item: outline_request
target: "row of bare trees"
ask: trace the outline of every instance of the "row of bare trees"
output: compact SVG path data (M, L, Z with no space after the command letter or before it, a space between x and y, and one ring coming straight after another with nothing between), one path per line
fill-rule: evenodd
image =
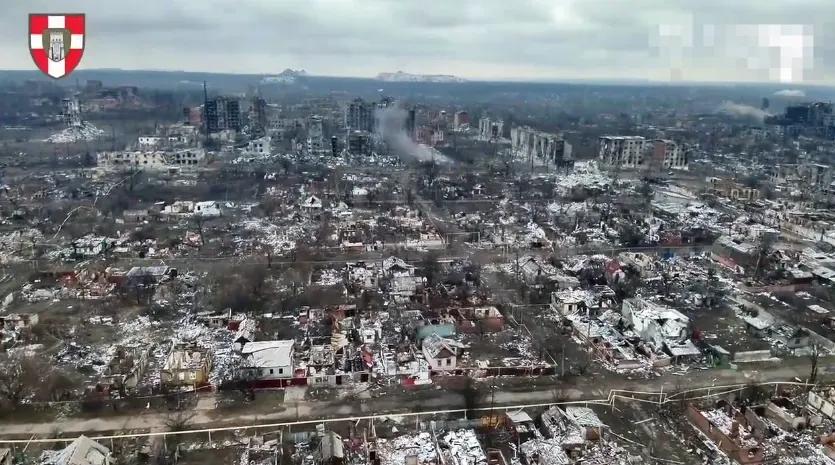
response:
M42 358L17 354L0 354L0 402L4 408L11 409L26 401L52 402L65 400L71 397L74 391L79 385L76 376L69 372L55 367Z

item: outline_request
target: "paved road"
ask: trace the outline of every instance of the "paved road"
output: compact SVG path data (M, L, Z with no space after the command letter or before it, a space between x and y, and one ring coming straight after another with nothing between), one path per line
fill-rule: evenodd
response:
M633 380L610 374L535 386L513 383L506 379L493 380L499 384L494 394L490 395L489 381L479 383L481 388L475 406L486 407L492 406L503 407L552 403L556 401L587 401L607 399L610 389L669 393L680 390L737 384L773 382L788 382L805 379L809 375L810 361L803 357L776 364L741 370L717 369L692 371L683 375L666 374L660 378ZM461 392L446 390L426 389L422 391L376 397L322 401L305 400L284 402L282 409L269 413L259 413L254 406L243 404L236 413L225 413L204 409L195 410L190 422L190 429L216 428L230 426L252 426L260 424L371 415L461 409L467 405ZM42 438L55 437L57 432L64 434L83 434L91 435L123 431L165 431L169 414L157 411L95 419L68 419L45 423L7 423L0 426L0 437L8 439L27 438L34 434ZM835 374L827 369L831 362L822 360L819 381L830 382L835 381ZM693 395L706 395L706 391Z

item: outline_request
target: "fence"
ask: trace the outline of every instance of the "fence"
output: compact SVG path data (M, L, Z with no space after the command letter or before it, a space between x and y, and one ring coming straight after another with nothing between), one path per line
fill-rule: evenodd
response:
M670 393L663 390L656 392L648 391L610 390L606 399L593 399L513 405L500 405L468 408L396 413L382 413L370 415L352 416L258 424L240 425L177 431L152 431L148 432L89 436L93 440L113 440L131 438L146 438L174 436L196 436L212 442L212 433L222 433L240 431L246 431L254 434L268 430L272 432L279 429L292 433L293 427L308 427L325 423L371 421L382 421L394 416L414 419L416 424L422 418L443 415L461 415L466 421L469 414L476 412L503 411L511 411L529 408L548 408L555 405L585 405L594 404L614 407L617 402L640 402L653 404L659 406L674 402L684 402L721 396L751 388L767 386L777 389L785 386L809 388L812 384L800 382L766 382L757 384L739 384L696 388ZM67 443L74 438L36 438L28 439L0 439L0 444L17 445L32 443Z

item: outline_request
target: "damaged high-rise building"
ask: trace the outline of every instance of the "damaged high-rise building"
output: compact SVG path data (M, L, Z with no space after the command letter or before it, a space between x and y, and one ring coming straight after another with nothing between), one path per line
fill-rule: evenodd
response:
M267 102L262 98L256 97L252 99L249 111L248 120L249 120L250 132L253 137L262 137L265 133L267 121Z
M599 140L599 158L607 166L634 169L686 169L688 164L687 149L684 145L671 140L661 139L648 140L641 136L602 136Z
M529 160L539 160L549 164L552 163L557 166L562 166L571 165L573 161L572 146L563 139L560 135L538 131L526 126L516 127L511 129L511 149L516 156Z
M482 117L479 121L479 139L485 141L495 141L501 138L503 134L503 120L495 120L488 117Z
M240 111L240 102L236 99L228 97L217 97L206 101L204 115L206 122L206 128L209 133L217 132L230 129L236 130L240 130L241 126Z
M321 116L317 115L313 115L308 120L308 134L307 145L308 153L312 153L319 154L325 150L325 146L323 126L323 120Z
M469 114L465 111L458 111L454 113L453 124L453 129L457 131L462 130L466 127L468 127L470 123Z
M62 115L68 127L80 127L82 123L79 101L75 98L64 98L62 101Z
M345 113L345 127L350 131L358 130L361 131L372 132L374 125L374 105L358 97L348 104Z
M364 156L371 155L372 151L372 142L369 132L356 130L348 133L346 142L347 150L350 155Z

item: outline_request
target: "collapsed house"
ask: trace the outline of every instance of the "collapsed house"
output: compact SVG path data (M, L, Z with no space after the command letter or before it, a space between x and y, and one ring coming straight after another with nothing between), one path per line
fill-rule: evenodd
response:
M700 410L690 403L686 411L686 416L694 426L733 461L742 465L763 464L766 458L762 444L754 436L750 422L741 412L728 405L711 410Z
M676 310L659 305L639 297L624 300L622 306L622 313L625 323L644 341L654 349L656 367L663 363L663 359L668 356L672 362L678 363L692 360L701 356L701 352L691 340L690 321L688 317Z
M118 346L109 362L105 371L96 386L97 390L107 393L114 391L118 391L123 395L128 391L136 389L140 380L148 366L151 347L147 346L128 348L130 347Z
M208 383L212 362L208 352L193 342L174 343L170 352L166 359L160 374L161 380L164 384L174 387L199 387Z
M579 455L580 450L587 441L596 441L602 439L604 425L593 411L586 407L567 407L563 409L557 406L553 406L543 413L540 418L540 424L542 432L545 436L559 443L565 452L575 457Z
M57 451L46 451L42 454L39 465L111 465L117 463L108 448L82 435L74 440L64 449Z

